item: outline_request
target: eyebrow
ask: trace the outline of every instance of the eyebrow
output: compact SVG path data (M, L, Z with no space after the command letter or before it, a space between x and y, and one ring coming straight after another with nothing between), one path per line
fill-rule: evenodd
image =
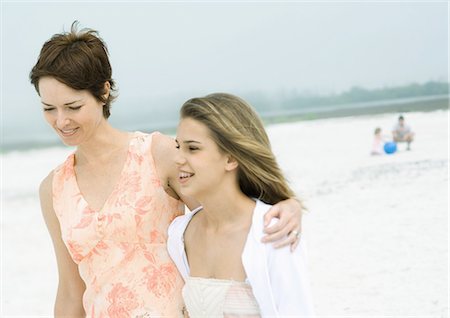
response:
M69 102L64 104L64 106L69 106L81 101L83 100L77 100L75 101ZM45 106L56 107L53 105L49 104L42 101L41 100L42 104L47 105Z
M196 143L201 144L201 142L193 140L187 140L182 142L185 144L192 143ZM174 140L178 143L180 142L176 139Z

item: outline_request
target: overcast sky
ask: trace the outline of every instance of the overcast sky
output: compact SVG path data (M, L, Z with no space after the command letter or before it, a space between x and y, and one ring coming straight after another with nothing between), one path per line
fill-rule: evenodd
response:
M82 26L97 29L109 47L114 77L119 85L121 104L173 95L182 96L183 100L193 96L218 91L237 93L252 91L271 93L296 91L326 93L343 91L355 85L372 88L435 80L448 80L448 4L444 2L318 2L267 2L263 3L147 2L122 3L116 2L78 3L68 2L3 2L2 7L2 110L4 127L19 127L24 124L42 120L39 101L28 79L29 72L36 60L42 44L54 34L69 29L72 21L79 20Z

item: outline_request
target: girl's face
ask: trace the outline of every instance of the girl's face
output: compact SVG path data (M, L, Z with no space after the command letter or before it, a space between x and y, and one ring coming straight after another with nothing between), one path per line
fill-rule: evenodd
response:
M87 90L75 90L64 84L52 77L44 77L39 80L39 90L45 118L48 123L56 132L65 145L76 146L84 142L94 135L98 126L106 120L103 116L103 103L99 101Z
M176 162L178 166L179 174L178 181L180 182L182 194L200 200L213 191L220 191L221 187L227 182L232 172L237 166L234 160L231 160L230 156L222 152L214 141L210 136L210 132L207 126L196 120L189 118L183 118L178 125L176 141L179 152Z

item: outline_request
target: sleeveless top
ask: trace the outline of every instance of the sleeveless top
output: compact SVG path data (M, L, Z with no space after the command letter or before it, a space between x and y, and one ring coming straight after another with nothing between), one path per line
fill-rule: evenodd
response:
M247 283L230 280L216 279L189 276L186 280L186 283L182 291L187 310L190 318L220 317L229 318L260 318L260 313L258 304L253 294L251 286Z
M78 265L79 273L86 286L83 298L83 306L88 317L179 317L182 313L183 303L181 293L183 281L167 251L167 230L172 220L177 216L183 214L184 205L167 194L157 175L151 151L152 135L136 132L130 141L126 161L119 179L103 207L97 211L93 210L85 200L78 186L74 168L74 154L70 155L65 162L54 170L53 183L53 205L60 224L63 240L74 262Z

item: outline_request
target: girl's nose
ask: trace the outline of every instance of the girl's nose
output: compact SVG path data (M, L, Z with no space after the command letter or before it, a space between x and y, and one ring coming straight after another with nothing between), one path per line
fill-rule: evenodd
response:
M175 157L175 163L180 166L183 165L186 161L186 159L181 155L181 151L178 149L177 155Z

